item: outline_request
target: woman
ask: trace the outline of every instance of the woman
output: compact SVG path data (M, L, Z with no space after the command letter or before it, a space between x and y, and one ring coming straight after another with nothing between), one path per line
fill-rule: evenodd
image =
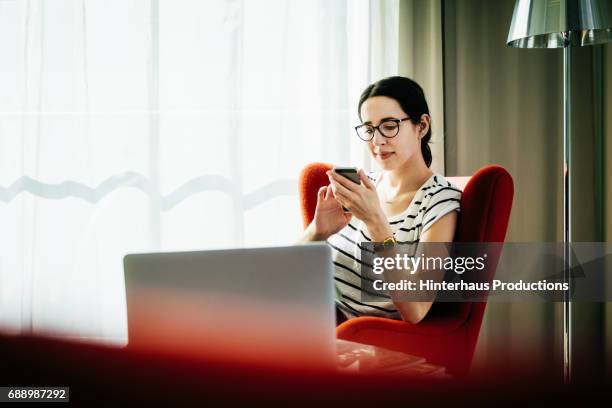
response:
M400 301L381 296L374 302L361 301L361 264L359 243L365 241L382 242L389 244L423 242L451 242L454 236L461 195L460 190L430 169L432 157L429 145L431 137L431 120L427 103L421 87L411 79L396 76L383 79L367 87L360 97L358 111L362 124L355 128L358 136L367 143L370 152L381 168L380 172L367 174L362 170L358 171L361 181L359 185L332 171L327 172L331 184L319 190L314 219L305 232L301 242L326 240L332 249L335 271L335 280L338 294L336 301L339 320L365 315L381 316L418 323L426 316L433 302L420 302Z

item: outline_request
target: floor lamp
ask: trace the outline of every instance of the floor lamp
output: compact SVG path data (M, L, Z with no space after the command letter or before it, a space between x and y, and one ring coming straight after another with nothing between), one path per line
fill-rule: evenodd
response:
M571 225L570 178L571 140L571 113L572 47L600 44L612 41L612 0L516 0L507 42L509 46L520 48L563 48L563 98L564 102L563 117L564 183L563 205L564 213L564 281L572 285L569 274L570 262ZM571 380L571 307L570 290L564 295L563 308L563 355L564 381L568 384Z

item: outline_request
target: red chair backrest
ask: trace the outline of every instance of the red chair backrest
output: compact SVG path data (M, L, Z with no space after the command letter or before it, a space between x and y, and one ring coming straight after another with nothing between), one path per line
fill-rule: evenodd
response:
M512 177L502 166L491 165L482 168L471 176L463 191L461 206L455 240L459 242L504 242L509 220L512 205L514 190Z
M330 164L317 162L307 165L300 174L298 182L299 186L299 195L301 204L303 224L305 229L310 223L314 217L317 201L317 193L320 188L329 184L329 179L325 172L334 167Z

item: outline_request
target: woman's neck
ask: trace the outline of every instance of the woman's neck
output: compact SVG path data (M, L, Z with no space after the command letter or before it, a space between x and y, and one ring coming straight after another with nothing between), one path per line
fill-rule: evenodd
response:
M422 157L419 157L415 160L409 160L397 169L386 171L388 187L397 194L394 195L417 190L430 178L433 173L431 169L426 165Z

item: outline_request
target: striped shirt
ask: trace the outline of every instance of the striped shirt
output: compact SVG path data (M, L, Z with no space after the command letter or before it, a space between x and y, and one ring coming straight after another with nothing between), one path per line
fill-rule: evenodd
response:
M369 298L375 301L362 301L361 276L361 252L360 243L372 240L365 224L354 216L349 224L339 232L329 237L327 243L331 249L335 272L336 296L336 306L349 318L362 315L379 316L396 319L402 319L390 298L375 294L369 294ZM455 186L438 174L433 174L420 188L405 211L389 218L389 224L398 243L415 243L419 241L420 236L442 217L452 211L459 211L460 205L461 191ZM367 176L377 185L380 174L371 172Z

